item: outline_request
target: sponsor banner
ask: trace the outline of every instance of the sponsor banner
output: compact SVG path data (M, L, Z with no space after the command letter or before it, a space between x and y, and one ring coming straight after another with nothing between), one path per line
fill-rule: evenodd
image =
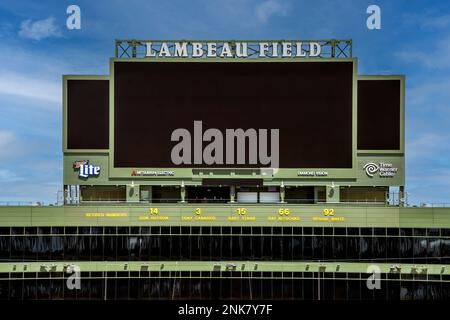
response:
M79 172L78 176L81 178L88 178L91 176L99 176L100 174L100 170L101 170L100 166L96 165L89 164L89 160L77 160L73 162L73 168Z
M134 177L142 177L161 176L174 176L176 172L172 171L165 171L145 170L141 170L133 169L131 172L131 176Z
M397 174L398 170L399 169L392 164L393 163L385 162L377 162L379 163L371 162L367 162L363 167L363 169L368 177L373 178L374 176L378 176L382 178L392 178Z

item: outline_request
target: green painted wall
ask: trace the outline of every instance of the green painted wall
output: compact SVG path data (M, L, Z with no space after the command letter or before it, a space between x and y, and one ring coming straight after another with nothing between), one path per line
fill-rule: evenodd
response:
M266 205L250 204L186 204L154 204L145 206L141 204L131 205L74 206L48 207L36 207L16 206L0 207L0 226L150 226L154 225L169 226L173 225L180 226L309 226L336 227L383 227L450 228L450 208L423 208L351 205L334 204L320 205L264 204ZM325 209L333 209L333 214L325 215ZM281 214L287 209L289 214ZM196 214L198 208L202 213Z
M9 263L0 263L0 273L15 272L62 272L65 265L77 265L82 272L88 271L92 272L99 271L231 271L227 267L228 261L216 261L212 262L196 261L150 261L142 262L130 261L126 262L122 261L118 262L91 262L72 261L68 262L59 262L55 263L51 262ZM338 273L355 272L366 273L369 266L374 265L374 263L323 262L270 262L260 261L256 262L242 261L231 261L237 267L232 271L287 272L333 272ZM395 263L391 264L381 263L376 265L380 268L381 273L424 274L445 275L450 274L450 265L426 265L404 264ZM400 269L395 268L397 265Z

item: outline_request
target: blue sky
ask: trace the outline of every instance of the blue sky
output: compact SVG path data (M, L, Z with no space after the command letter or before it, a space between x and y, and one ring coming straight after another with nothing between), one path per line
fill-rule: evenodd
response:
M55 202L57 191L62 189L61 115L61 74L108 74L108 58L114 54L114 38L172 39L314 39L353 38L353 54L359 58L359 74L405 74L407 78L406 105L406 182L409 202L413 204L426 203L450 202L450 1L392 0L388 1L342 0L297 1L293 0L258 0L128 1L43 1L1 0L0 5L0 201L34 201ZM66 7L72 3L80 6L82 19L81 30L67 30L66 25ZM381 7L382 30L369 30L366 26L366 9L371 3Z

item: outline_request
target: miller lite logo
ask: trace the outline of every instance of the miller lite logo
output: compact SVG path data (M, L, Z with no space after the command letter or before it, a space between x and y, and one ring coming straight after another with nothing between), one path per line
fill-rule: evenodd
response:
M87 178L90 176L98 176L100 173L100 166L97 166L89 164L89 160L77 160L79 161L74 161L73 166L74 169L79 171L79 177L83 178Z

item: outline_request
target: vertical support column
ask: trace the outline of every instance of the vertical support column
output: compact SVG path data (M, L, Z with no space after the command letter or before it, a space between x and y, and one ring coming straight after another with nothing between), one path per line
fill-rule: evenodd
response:
M146 202L151 203L152 201L152 186L147 185L144 185L140 186L140 202Z
M148 202L151 203L153 202L152 193L153 186L152 188L152 186L148 186Z
M180 189L181 201L179 202L184 203L186 202L185 197L186 199L186 188L184 184L184 182L182 182Z
M339 186L333 184L332 186L326 186L326 202L329 203L336 203L340 202L340 190Z
M236 189L237 188L233 185L231 186L230 187L230 203L235 203Z
M405 190L404 186L400 186L399 189L399 206L403 207L404 206L406 201L405 200Z
M315 204L319 202L318 189L318 188L316 185L314 188L314 202Z
M126 186L126 202L139 202L140 200L140 186L138 185L132 184Z
M280 203L286 203L285 198L285 187L283 181L280 186Z
M136 41L133 40L131 44L132 46L132 57L135 58L137 57L137 48L136 50L137 45Z
M70 204L70 195L69 190L70 190L68 185L64 185L63 195L64 199L63 198L64 203L62 204L67 205L65 204Z

